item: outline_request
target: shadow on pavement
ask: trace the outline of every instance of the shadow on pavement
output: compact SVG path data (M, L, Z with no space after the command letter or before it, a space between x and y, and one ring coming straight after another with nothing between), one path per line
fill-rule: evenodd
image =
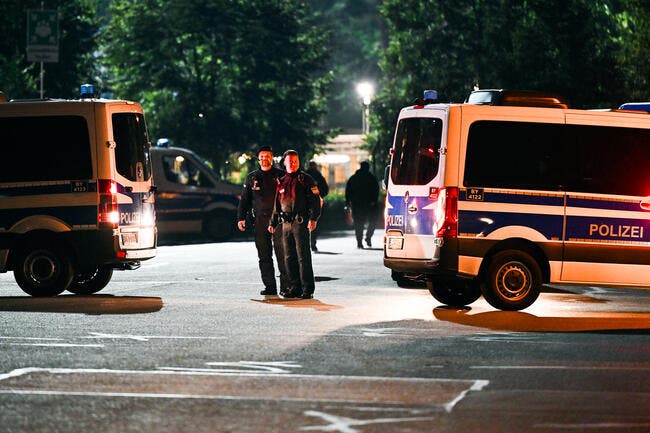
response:
M285 299L275 296L270 296L263 299L251 299L252 301L265 304L280 305L289 308L306 308L313 309L317 311L329 311L343 309L343 306L328 304L322 302L316 299L302 300L304 299Z
M650 313L622 313L600 312L572 312L570 317L555 316L541 317L529 313L509 311L490 311L471 314L471 307L466 307L462 309L447 307L438 307L433 310L433 314L436 319L453 323L470 326L497 330L527 332L579 332L602 331L639 331L650 332Z
M54 297L41 298L35 297L0 297L0 311L46 312L61 313L75 313L95 315L108 314L131 314L152 313L161 310L163 306L162 298L156 297L118 296L108 295L63 295Z

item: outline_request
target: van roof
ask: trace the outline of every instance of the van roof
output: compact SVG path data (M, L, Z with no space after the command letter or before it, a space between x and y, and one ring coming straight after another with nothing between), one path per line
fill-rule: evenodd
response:
M471 92L464 103L480 105L520 106L526 107L569 108L569 103L567 99L559 95L545 92L525 90L493 89L482 89Z

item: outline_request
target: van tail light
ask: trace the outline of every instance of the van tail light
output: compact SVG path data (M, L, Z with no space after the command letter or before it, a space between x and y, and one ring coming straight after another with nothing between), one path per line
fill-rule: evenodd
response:
M117 185L115 181L104 179L98 179L98 193L99 197L98 206L98 226L104 228L117 228L119 221L119 214L117 194Z
M436 235L439 238L448 238L446 239L456 238L458 233L458 187L448 187L446 188L441 188L438 195L439 207L438 221L440 221Z

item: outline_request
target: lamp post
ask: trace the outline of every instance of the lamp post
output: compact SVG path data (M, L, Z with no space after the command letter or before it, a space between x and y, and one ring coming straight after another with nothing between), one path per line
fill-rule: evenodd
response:
M357 94L362 98L363 105L362 120L362 132L367 135L369 132L369 108L374 91L374 87L372 83L365 81L357 84L356 87Z

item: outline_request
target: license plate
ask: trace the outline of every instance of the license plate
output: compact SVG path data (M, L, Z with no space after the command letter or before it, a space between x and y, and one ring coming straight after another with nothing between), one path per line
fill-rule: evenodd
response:
M393 250L399 250L403 249L404 239L405 238L397 237L390 237L386 240L388 240L388 249Z
M136 245L138 244L138 233L136 232L130 232L126 233L121 234L123 246Z

